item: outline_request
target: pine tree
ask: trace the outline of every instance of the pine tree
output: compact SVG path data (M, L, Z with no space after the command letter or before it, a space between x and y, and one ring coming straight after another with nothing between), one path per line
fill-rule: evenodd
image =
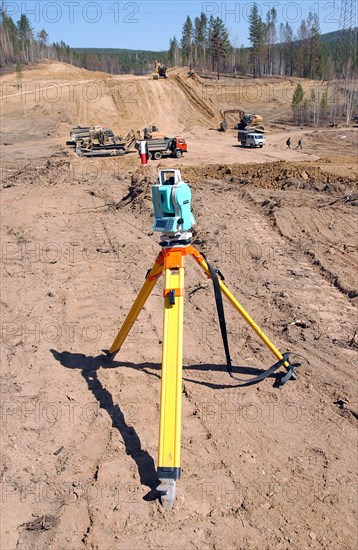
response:
M0 34L0 61L5 64L9 63L14 62L18 59L20 55L19 48L19 42L18 29L14 22L6 13L5 4L3 4L1 13Z
M34 60L33 49L34 32L32 27L28 18L25 14L22 14L17 24L19 35L20 45L23 56L23 60L26 62Z
M301 84L299 83L298 83L295 89L292 100L292 104L291 105L294 115L295 122L298 124L302 123L303 110L304 96L304 91Z
M274 72L274 53L273 46L276 42L277 36L276 23L277 25L277 12L274 7L267 12L266 21L266 32L267 54L267 72L272 75Z
M210 38L212 56L214 67L216 64L217 75L219 81L220 78L221 62L227 58L231 50L231 46L228 35L228 32L221 18L218 17L213 21Z
M306 20L302 20L299 27L298 31L297 38L299 42L297 53L297 57L299 76L305 78L307 78L309 74L309 41L308 43L309 35L309 27Z
M284 51L286 67L285 74L288 75L293 76L294 68L294 50L293 31L292 27L286 22L285 29L285 53Z
M322 59L321 40L319 19L317 14L313 14L308 20L310 24L309 29L309 69L310 77L314 79L317 78L321 78L322 74Z
M174 35L174 39L170 39L170 45L168 55L168 60L172 67L174 66L178 66L179 64L179 49L178 42L175 36Z
M327 88L323 93L321 98L320 107L322 119L325 121L327 120L328 112L328 95Z
M47 56L48 54L48 40L49 36L45 29L42 29L41 31L37 33L37 36L39 48L39 52L41 56Z
M211 68L213 72L215 69L215 62L213 54L212 45L212 40L214 21L215 21L213 16L210 16L209 23L208 21L207 40L207 51L208 49L211 64Z
M266 32L266 25L262 20L259 14L258 4L254 3L251 10L249 17L249 39L251 43L252 58L253 66L253 73L254 77L261 76L262 72L262 61L264 45L264 41Z
M46 46L48 41L49 36L45 29L42 29L41 31L37 33L37 38L41 46Z
M188 15L187 18L183 26L181 44L183 55L183 60L184 64L188 64L191 67L193 59L192 60L193 38L193 25L191 20Z
M208 30L208 21L207 17L205 13L201 13L200 17L196 17L194 23L194 38L195 58L195 62L200 64L205 63L206 59L207 38Z

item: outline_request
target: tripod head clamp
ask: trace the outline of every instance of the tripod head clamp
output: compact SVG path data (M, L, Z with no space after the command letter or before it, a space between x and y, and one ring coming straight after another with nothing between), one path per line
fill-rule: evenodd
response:
M185 241L190 241L192 235L189 231L196 222L191 210L191 191L189 185L182 180L181 174L180 170L168 169L158 171L158 182L152 185L152 199L154 210L154 215L153 230L162 232L161 240L163 244L169 242L179 243Z

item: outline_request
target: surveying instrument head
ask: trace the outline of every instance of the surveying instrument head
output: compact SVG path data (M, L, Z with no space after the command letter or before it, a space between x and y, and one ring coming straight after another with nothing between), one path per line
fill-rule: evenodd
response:
M189 185L182 180L181 174L180 170L170 169L158 171L158 181L152 185L152 198L154 210L154 215L153 230L162 232L160 246L184 246L189 243L193 234L189 231L196 222L191 210L191 191Z

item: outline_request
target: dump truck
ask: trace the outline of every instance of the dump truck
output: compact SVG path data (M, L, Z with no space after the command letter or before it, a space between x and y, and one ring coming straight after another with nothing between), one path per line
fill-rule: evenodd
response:
M262 148L265 143L265 138L263 134L254 132L244 131L239 131L238 134L238 140L244 148L245 147L249 147L254 148L258 147Z
M184 152L187 152L187 147L186 140L182 137L167 138L167 137L163 139L145 139L148 145L148 150L150 157L154 160L158 160L165 156L171 156L177 158L181 158ZM140 143L141 142L137 141L135 147L139 152L140 148Z

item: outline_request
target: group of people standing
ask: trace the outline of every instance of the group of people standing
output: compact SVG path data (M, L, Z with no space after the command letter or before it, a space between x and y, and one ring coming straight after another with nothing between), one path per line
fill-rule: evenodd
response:
M303 139L301 138L299 138L297 146L296 145L295 149L303 149L303 144L302 146ZM289 137L286 142L287 148L287 149L291 149L291 138Z

